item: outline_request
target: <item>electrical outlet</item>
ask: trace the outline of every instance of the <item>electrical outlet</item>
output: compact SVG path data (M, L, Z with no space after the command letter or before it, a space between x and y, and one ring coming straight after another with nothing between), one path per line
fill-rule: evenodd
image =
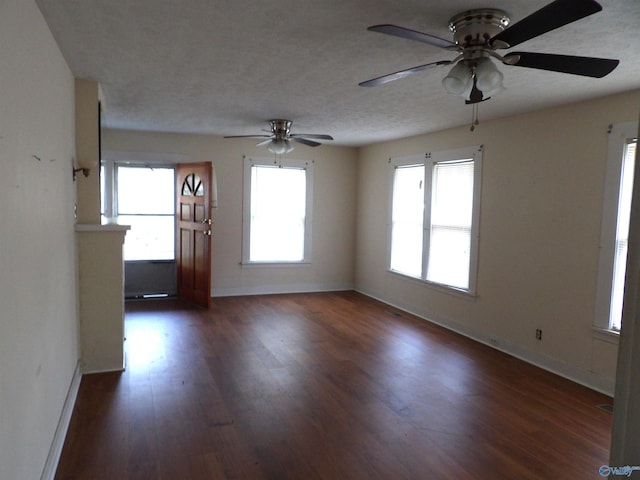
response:
M538 340L542 340L542 330L540 329L536 329L536 339Z

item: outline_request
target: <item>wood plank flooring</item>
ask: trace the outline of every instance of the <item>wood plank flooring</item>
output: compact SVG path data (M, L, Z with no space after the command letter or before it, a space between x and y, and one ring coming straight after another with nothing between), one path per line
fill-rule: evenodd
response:
M612 416L596 407L612 399L354 292L330 293L214 298L210 310L198 309L173 300L141 301L126 304L127 370L121 374L84 375L57 473L56 480L203 479L394 479L599 479L598 468L607 463Z

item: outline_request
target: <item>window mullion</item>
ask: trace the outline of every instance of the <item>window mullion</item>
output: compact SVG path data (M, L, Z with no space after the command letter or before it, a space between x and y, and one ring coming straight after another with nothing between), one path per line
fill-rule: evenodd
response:
M433 179L433 161L426 161L425 164L424 192L423 225L423 240L422 263L422 273L421 278L425 281L427 277L431 237L431 211L432 201Z

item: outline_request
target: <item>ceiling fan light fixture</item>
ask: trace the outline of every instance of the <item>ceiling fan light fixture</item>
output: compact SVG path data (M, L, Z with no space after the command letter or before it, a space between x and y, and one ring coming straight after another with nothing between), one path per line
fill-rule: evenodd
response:
M294 149L288 140L280 138L276 138L271 141L267 148L272 153L279 155L285 154L290 152Z
M477 88L486 94L501 87L504 88L502 85L503 75L490 58L484 58L479 63L475 71Z
M443 78L442 85L449 94L458 95L462 95L468 89L472 79L472 73L470 68L462 61L456 64L450 71L447 76Z
M465 101L470 101L472 90L473 92L473 81L470 81L464 91L459 95L465 99Z
M500 93L507 89L501 84L503 83L498 84L494 89L486 91L483 91L483 97L486 99L490 98Z

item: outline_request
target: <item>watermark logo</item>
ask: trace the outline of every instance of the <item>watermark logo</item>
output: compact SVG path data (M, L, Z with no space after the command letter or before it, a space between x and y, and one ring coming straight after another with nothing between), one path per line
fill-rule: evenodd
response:
M630 477L635 470L640 471L640 466L608 466L604 465L599 468L599 474L604 477L611 475L621 476L625 476Z

